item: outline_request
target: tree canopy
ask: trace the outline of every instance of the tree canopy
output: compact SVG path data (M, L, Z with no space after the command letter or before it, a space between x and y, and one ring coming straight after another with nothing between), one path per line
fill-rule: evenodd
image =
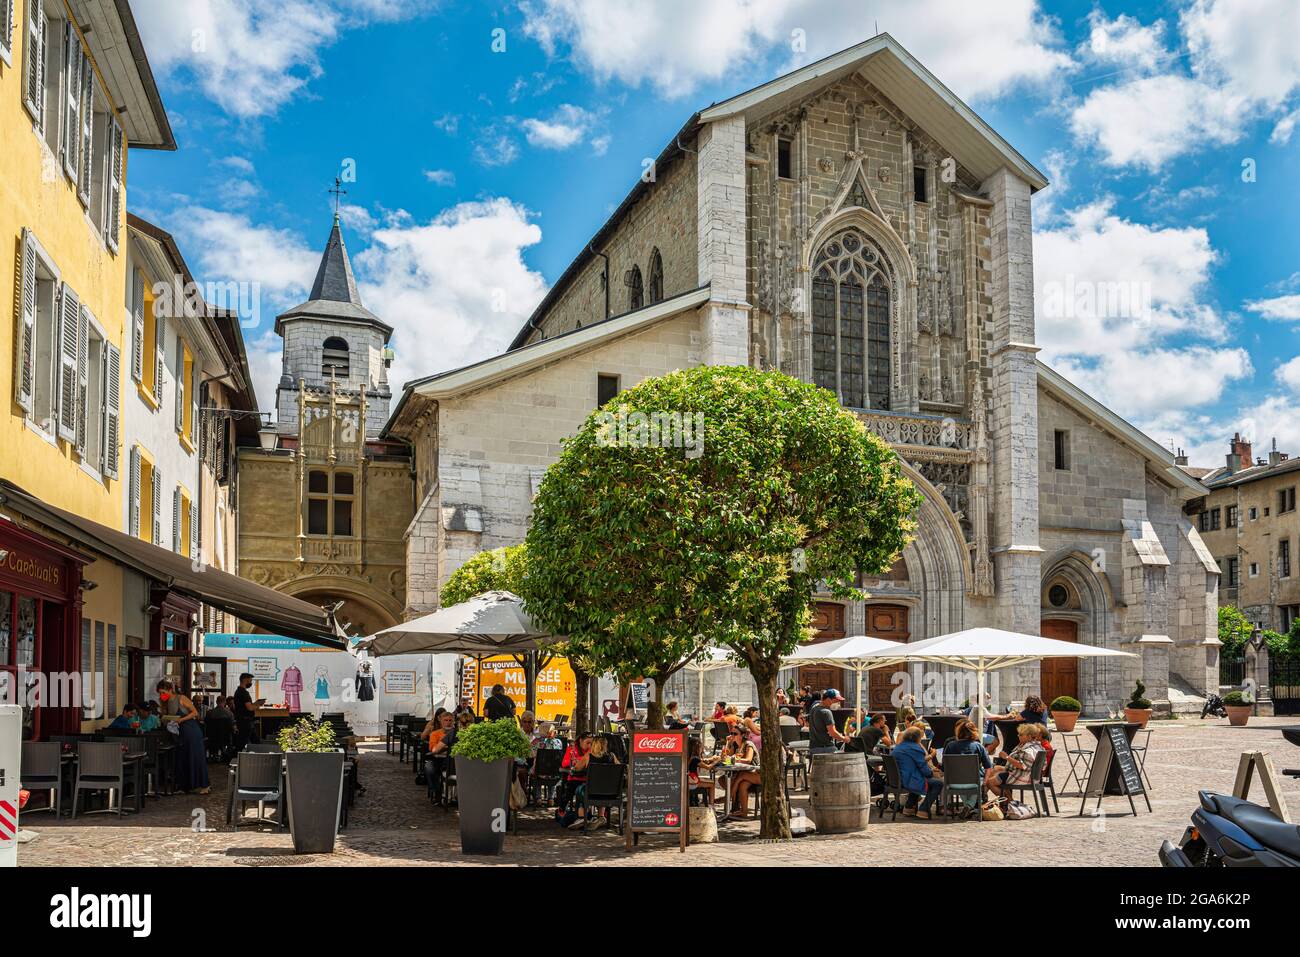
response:
M452 573L440 594L440 603L444 606L457 604L489 591L501 590L519 594L526 561L526 547L522 544L478 552Z
M887 571L907 542L920 495L904 474L896 454L829 392L785 375L742 367L701 367L646 380L591 414L542 479L527 540L529 560L523 586L528 609L548 627L578 638L599 664L622 679L651 676L658 686L707 644L729 644L758 681L763 726L776 728L775 681L781 658L806 637L812 594L820 588L852 598L857 574ZM764 735L765 804L782 823L773 834L765 811L764 835L789 834L779 785L780 741L777 735Z

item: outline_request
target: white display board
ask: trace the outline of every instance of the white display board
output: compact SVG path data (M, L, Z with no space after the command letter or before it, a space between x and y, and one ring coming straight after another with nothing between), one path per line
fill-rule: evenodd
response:
M363 736L382 735L385 721L396 713L426 715L439 706L454 706L456 655L399 655L375 659L340 650L331 649L280 636L249 634L207 634L204 638L204 655L227 658L227 695L234 692L241 672L253 674L252 697L265 699L269 705L288 705L288 709L318 716L326 712L340 712L356 733Z
M22 715L22 707L17 705L0 705L0 867L16 867L17 861L18 807L19 803Z

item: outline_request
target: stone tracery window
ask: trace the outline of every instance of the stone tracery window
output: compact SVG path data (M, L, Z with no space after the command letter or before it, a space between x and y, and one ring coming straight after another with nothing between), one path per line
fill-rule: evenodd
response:
M818 251L812 267L813 382L836 393L843 405L854 408L890 409L890 285L879 249L854 228L833 235Z
M632 266L625 276L625 283L628 288L628 311L634 311L640 309L644 305L642 275L638 266Z
M662 258L657 247L652 250L649 264L648 295L648 303L653 304L661 301L664 297L663 287L664 283Z

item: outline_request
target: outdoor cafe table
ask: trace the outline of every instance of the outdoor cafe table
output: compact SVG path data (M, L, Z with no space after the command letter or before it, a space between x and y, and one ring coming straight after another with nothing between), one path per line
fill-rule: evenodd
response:
M966 716L959 714L934 714L922 716L924 721L928 723L933 733L933 743L936 748L941 749L946 742L955 736L956 726Z
M134 785L134 807L125 809L134 812L141 812L144 808L144 793L146 777L144 767L146 753L123 753L124 770L128 772ZM71 797L72 802L76 800L76 769L78 758L76 751L62 751L61 756L61 786L65 798ZM118 795L119 804L124 800L125 794Z

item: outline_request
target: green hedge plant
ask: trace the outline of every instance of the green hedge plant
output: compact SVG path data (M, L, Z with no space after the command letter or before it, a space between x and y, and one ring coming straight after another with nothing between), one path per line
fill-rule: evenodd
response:
M332 725L304 717L294 724L283 727L278 734L277 738L280 748L285 752L304 752L315 753L335 750L335 733Z
M1127 708L1135 710L1143 710L1150 709L1152 705L1151 701L1144 696L1145 686L1139 678L1136 683L1135 688L1126 706Z
M1250 706L1254 703L1247 694L1239 690L1235 690L1225 695L1222 700L1225 706L1239 707L1242 706Z
M451 752L454 757L481 761L489 763L506 758L529 758L530 753L530 741L510 718L502 718L495 721L476 723L458 733Z
M1053 712L1074 712L1076 713L1081 711L1081 703L1075 698L1070 696L1062 695L1054 699L1050 705L1049 710Z

